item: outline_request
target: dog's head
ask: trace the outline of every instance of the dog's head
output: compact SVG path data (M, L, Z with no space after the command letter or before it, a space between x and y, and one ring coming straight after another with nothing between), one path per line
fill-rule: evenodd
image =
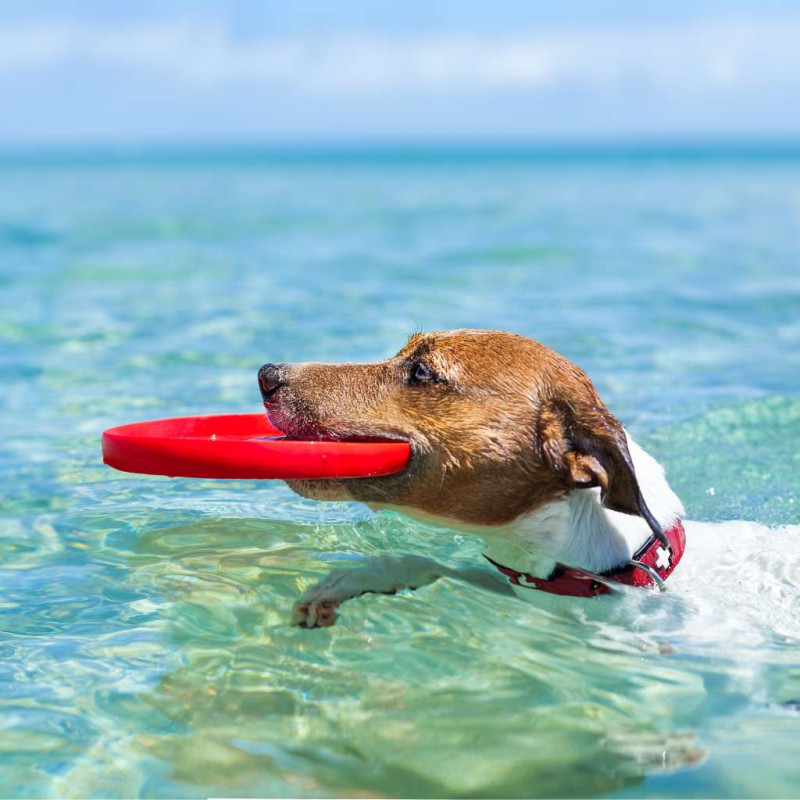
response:
M405 507L444 520L473 525L502 525L578 488L601 486L605 507L644 517L651 526L657 526L641 497L622 425L603 405L586 373L555 352L523 336L496 331L460 330L413 335L396 356L373 364L267 364L259 371L259 381L267 413L274 424L292 438L347 440L397 439L411 442L412 458L403 473L379 478L288 482L297 493L319 500L357 500L375 506Z

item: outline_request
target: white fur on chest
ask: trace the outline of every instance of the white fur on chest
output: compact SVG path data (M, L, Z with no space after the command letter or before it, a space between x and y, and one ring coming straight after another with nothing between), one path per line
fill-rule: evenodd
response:
M482 534L489 545L486 554L496 562L537 577L547 577L558 562L600 573L626 563L652 533L643 518L604 509L600 502L600 488L574 490L570 495L520 517L511 524ZM636 444L626 432L630 453L641 492L652 513L662 527L667 528L684 514L681 502L670 488L660 464Z

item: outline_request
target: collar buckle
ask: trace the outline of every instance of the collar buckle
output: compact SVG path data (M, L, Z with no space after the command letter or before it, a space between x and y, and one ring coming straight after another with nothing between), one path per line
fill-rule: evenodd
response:
M650 577L661 592L667 592L667 587L664 580L657 572L654 568L640 561L632 559L628 561L628 565L634 568L637 568L643 571Z

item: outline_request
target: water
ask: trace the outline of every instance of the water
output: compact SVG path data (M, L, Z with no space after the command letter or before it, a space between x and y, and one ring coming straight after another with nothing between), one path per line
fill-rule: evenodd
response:
M701 150L584 152L307 154L231 153L69 155L0 159L0 357L3 434L0 444L0 794L11 797L271 795L290 796L796 796L800 782L800 608L800 536L798 506L800 415L800 156L787 152ZM587 368L610 407L664 464L694 520L757 520L695 539L708 552L702 568L677 573L670 594L627 593L612 618L594 619L576 608L556 615L449 580L412 593L352 601L333 630L305 631L287 626L293 599L331 568L385 552L426 553L443 561L478 557L477 540L353 505L319 505L299 499L280 483L172 480L116 473L100 464L99 433L109 425L162 416L260 409L254 374L266 360L367 360L394 353L411 330L495 326L537 337Z

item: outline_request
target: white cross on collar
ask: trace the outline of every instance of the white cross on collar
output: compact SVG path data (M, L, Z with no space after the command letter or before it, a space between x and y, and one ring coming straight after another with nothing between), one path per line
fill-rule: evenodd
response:
M656 551L656 557L657 555L655 566L659 569L665 569L669 568L671 560L671 550L669 546L659 546Z

